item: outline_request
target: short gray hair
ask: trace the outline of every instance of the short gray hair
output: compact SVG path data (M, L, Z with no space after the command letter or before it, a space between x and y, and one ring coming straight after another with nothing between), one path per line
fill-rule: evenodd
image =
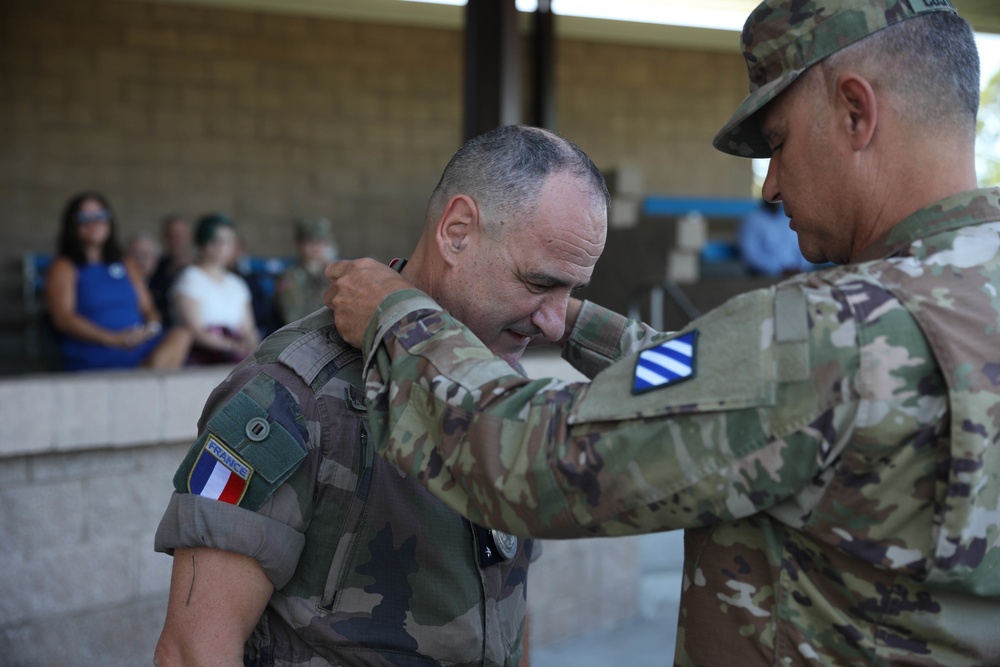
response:
M570 141L551 131L524 125L504 125L469 140L451 158L431 196L428 206L428 218L437 218L450 197L462 194L472 197L482 211L487 230L498 231L506 222L527 217L535 207L541 189L550 174L567 172L582 179L589 185L595 203L600 202L606 215L610 200L604 177L584 151Z
M836 73L851 68L862 68L874 85L879 85L896 96L900 104L899 112L919 125L934 124L941 127L948 123L958 123L960 127L974 136L979 102L980 69L979 56L972 29L964 19L950 12L933 12L891 26L853 44L830 56L820 64L829 82L835 80Z

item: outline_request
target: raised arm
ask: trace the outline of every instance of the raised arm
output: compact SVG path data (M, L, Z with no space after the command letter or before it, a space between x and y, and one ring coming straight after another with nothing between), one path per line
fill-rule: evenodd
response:
M562 342L563 346L562 356L585 376L591 379L613 363L650 344L650 340L657 333L652 327L625 317L591 302L582 302L574 300L572 317L567 318L567 335Z
M776 299L773 290L748 294L695 322L683 335L698 333L690 379L635 394L637 355L632 355L599 374L590 385L525 379L511 372L467 331L418 291L396 293L384 301L366 337L370 418L375 442L385 444L383 455L471 520L512 532L540 537L629 534L696 526L744 517L769 508L804 490L845 443L860 400L853 384L857 358L834 379L823 366L828 363L822 340L841 327L848 304L828 294L818 296L810 334L801 290L790 299ZM674 339L664 334L650 344Z

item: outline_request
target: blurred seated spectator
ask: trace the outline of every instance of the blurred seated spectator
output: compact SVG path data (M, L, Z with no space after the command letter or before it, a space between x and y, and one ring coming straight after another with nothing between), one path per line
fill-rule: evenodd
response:
M174 283L172 294L175 320L190 328L195 336L188 363L195 365L239 362L256 347L260 340L251 304L251 294L246 282L227 268L233 264L237 249L237 237L233 221L225 214L213 213L201 217L197 223L195 232L196 262L182 270Z
M149 282L149 286L155 303L164 318L165 324L169 324L173 316L170 300L171 289L174 281L179 273L193 262L194 254L193 240L191 226L188 220L179 214L169 214L161 222L161 229L164 251Z
M324 274L325 267L337 258L337 248L334 240L330 221L325 218L303 218L295 222L295 236L297 255L295 262L285 271L277 283L275 295L277 316L280 324L284 325L302 318L323 306L323 295L329 283Z
M148 284L158 265L160 254L160 246L157 240L150 234L146 232L140 232L131 236L126 246L126 257L131 260L136 267L144 281Z
M789 226L790 219L785 215L780 202L774 203L762 200L760 207L748 215L742 220L739 231L740 254L745 267L751 274L779 277L813 269L813 265L803 257L799 248L797 235Z
M45 297L52 323L58 337L63 368L70 371L146 367L162 369L180 367L186 358L192 339L190 331L176 328L165 331L148 289L133 261L124 257L116 237L114 216L105 196L95 192L86 192L71 198L64 211L58 241L58 252L46 276Z

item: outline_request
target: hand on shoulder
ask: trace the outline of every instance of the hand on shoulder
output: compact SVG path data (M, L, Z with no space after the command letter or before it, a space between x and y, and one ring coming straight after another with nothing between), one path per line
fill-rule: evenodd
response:
M387 265L371 258L335 262L328 266L325 273L331 284L324 295L324 304L333 311L337 328L344 340L356 347L361 346L366 328L380 304L386 297L394 292L412 287L409 281Z

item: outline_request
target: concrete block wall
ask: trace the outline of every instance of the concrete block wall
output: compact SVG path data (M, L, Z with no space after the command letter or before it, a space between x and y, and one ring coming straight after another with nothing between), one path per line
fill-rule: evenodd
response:
M153 535L172 488L172 476L196 433L196 424L208 394L226 376L227 368L211 368L170 373L128 372L38 376L0 380L0 490L0 618L0 662L4 667L77 666L127 667L149 665L165 613L172 559L152 551ZM639 549L635 538L545 541L542 558L532 567L529 597L532 645L541 646L610 627L639 614ZM579 377L557 358L536 353L525 362L532 376Z
M0 224L0 331L20 326L18 259L23 250L52 251L61 208L72 194L86 188L105 191L117 211L123 238L138 230L155 230L159 218L173 210L192 216L219 208L234 215L251 254L291 254L293 247L289 222L295 215L322 214L332 219L343 255L389 257L408 252L417 238L427 198L445 164L461 141L462 39L458 30L385 24L130 0L4 0L0 5ZM710 148L710 138L745 94L744 66L738 55L568 40L557 43L556 98L557 128L585 149L603 170L629 164L642 170L648 193L745 196L751 184L750 163L721 155Z
M746 95L746 71L741 56L718 53L649 46L564 40L557 44L556 85L557 129L580 145L605 173L624 166L641 172L644 194L697 196L744 197L750 195L752 176L749 161L731 158L710 147L712 138Z
M153 532L171 488L171 473L188 447L178 444L0 459L0 526L5 536L0 549L0 644L3 664L12 667L38 667L43 665L132 667L152 664L152 650L163 622L172 559L152 551Z
M0 421L7 426L0 437L0 587L0 662L11 667L106 665L110 667L148 665L164 616L171 560L152 551L153 534L172 487L172 475L196 432L196 423L209 392L226 377L226 368L208 368L174 373L130 372L36 376L0 382Z

